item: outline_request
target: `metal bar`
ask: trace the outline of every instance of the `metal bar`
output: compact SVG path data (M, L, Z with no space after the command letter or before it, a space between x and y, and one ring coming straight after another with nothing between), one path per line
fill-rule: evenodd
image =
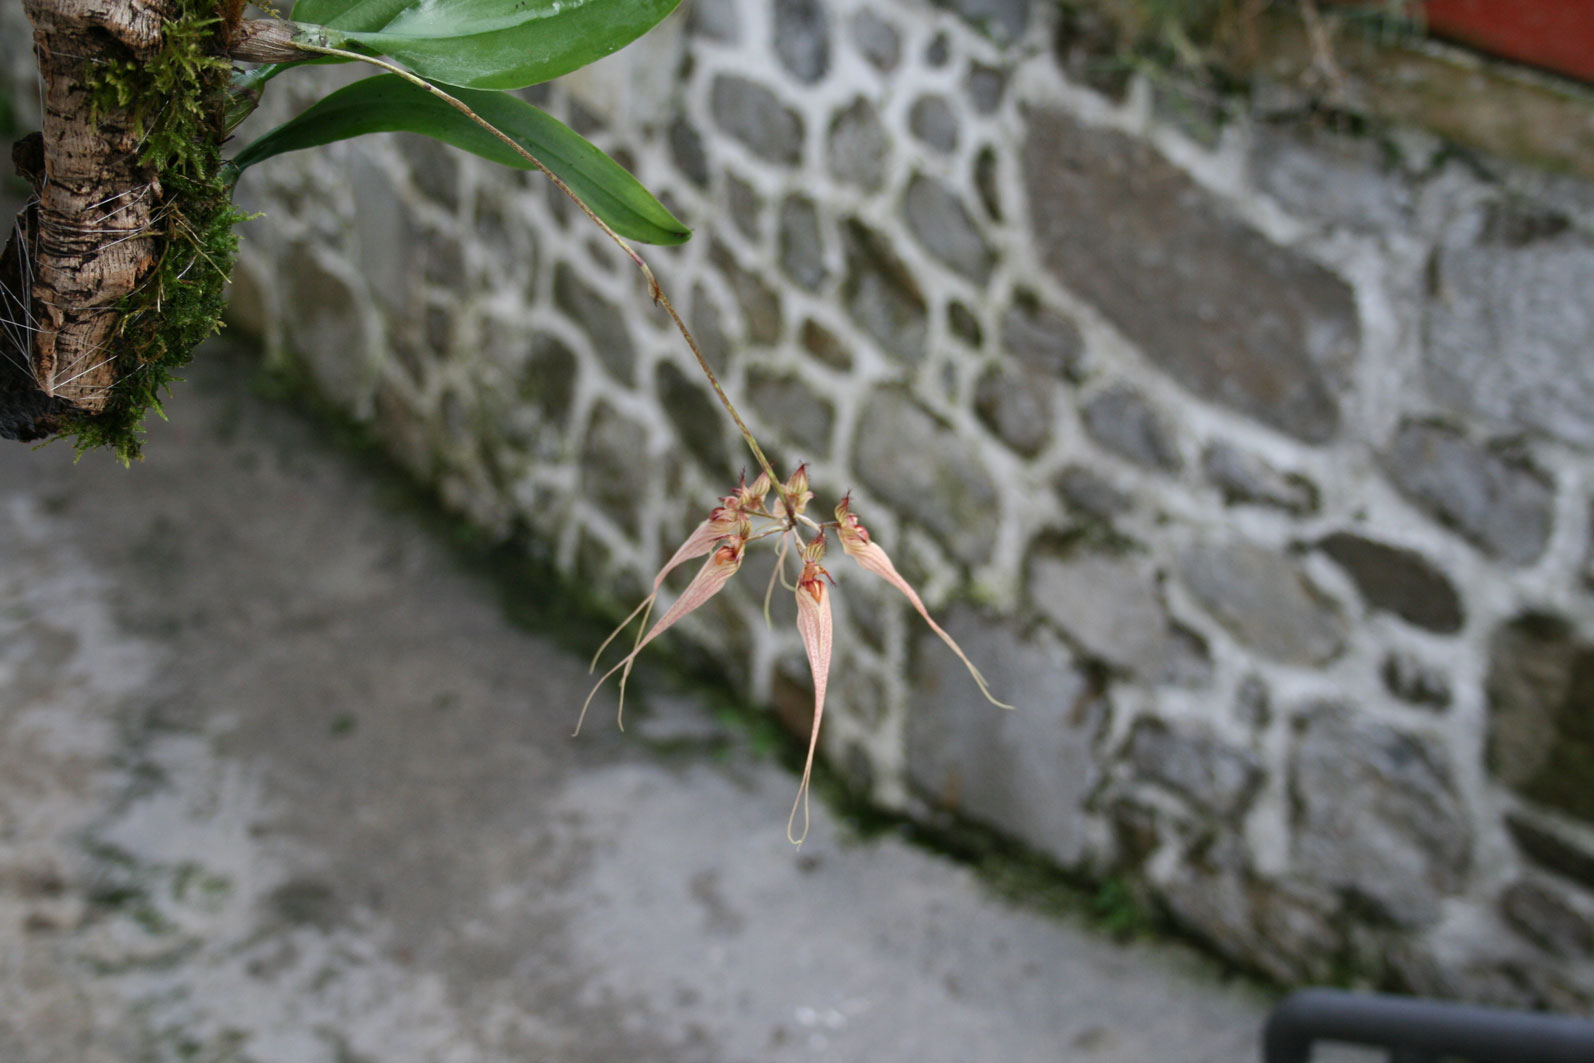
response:
M1263 1063L1310 1063L1314 1042L1328 1041L1388 1048L1399 1059L1457 1057L1475 1063L1594 1063L1594 1021L1409 998L1311 988L1292 994L1273 1009L1263 1030Z

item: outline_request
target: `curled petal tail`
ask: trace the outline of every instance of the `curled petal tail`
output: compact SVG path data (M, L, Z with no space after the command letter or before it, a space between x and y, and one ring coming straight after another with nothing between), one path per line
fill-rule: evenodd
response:
M631 652L600 678L584 703L574 732L578 734L591 701L606 680L618 671L622 673L620 684L620 702L617 719L623 731L623 702L625 686L632 664L643 648L666 630L717 594L741 565L745 544L740 537L732 536L729 541L719 547L672 605L639 640Z
M804 770L797 797L788 821L788 839L795 845L801 845L809 830L809 795L811 774L823 712L832 652L832 617L825 571L806 549L804 569L797 586L797 626L808 657L815 693L814 719ZM794 833L799 807L803 816L801 833ZM816 541L822 551L822 539Z
M886 581L906 597L925 622L948 646L964 664L985 698L996 706L1010 710L1012 706L1000 701L993 696L984 677L951 636L932 618L918 593L897 570L886 552L871 540L867 531L849 510L849 501L844 499L836 510L838 533L844 552L863 568Z
M650 593L616 629L605 639L596 652L589 667L589 672L594 671L597 663L608 646L640 613L643 617L640 630L645 631L652 606L665 580L671 572L686 562L709 553L720 541L737 532L743 520L738 510L729 505L716 508L689 536L654 577Z

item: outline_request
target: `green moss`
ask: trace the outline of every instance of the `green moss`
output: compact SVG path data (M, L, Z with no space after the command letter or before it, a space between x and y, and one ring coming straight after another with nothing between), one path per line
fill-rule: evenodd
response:
M220 153L231 65L215 52L216 7L201 0L179 0L175 14L163 29L163 49L149 61L126 60L97 65L88 81L95 110L117 109L128 114L142 142L140 160L158 176L163 198L158 214L159 260L139 289L122 301L116 353L117 379L105 410L69 420L62 431L73 436L78 454L104 445L125 463L140 455L143 419L151 409L161 414L161 397L198 342L218 331L238 242L232 228L247 217L233 207Z

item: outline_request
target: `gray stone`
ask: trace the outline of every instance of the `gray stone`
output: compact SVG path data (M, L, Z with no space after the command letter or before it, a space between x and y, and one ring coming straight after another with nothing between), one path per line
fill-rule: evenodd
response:
M1034 113L1022 152L1023 175L1039 256L1060 282L1092 303L1155 364L1200 397L1226 405L1306 442L1323 443L1337 434L1340 418L1338 395L1360 341L1354 294L1345 282L1309 260L1270 241L1232 215L1224 205L1146 144L1121 133L1090 127L1059 111Z
M1035 547L1026 565L1026 582L1031 600L1039 612L1062 630L1085 653L1119 672L1150 681L1159 680L1174 647L1154 564L1144 554L1093 552L1081 548L1043 542Z
M1195 631L1174 623L1168 630L1168 635L1160 660L1148 677L1155 685L1169 685L1191 689L1209 686L1213 678L1213 663L1208 642Z
M741 36L738 0L695 0L688 8L688 29L692 34L731 44L737 43Z
M516 394L520 402L537 411L541 419L561 432L568 425L579 369L578 362L573 352L556 337L540 332L533 336L527 360L517 379Z
M1253 504L1271 506L1299 516L1315 512L1319 503L1319 493L1315 485L1301 475L1278 471L1261 456L1220 440L1212 444L1203 452L1202 467L1206 476L1221 492L1227 504Z
M489 262L497 275L512 280L523 291L532 291L536 285L541 248L529 228L512 220L507 208L507 202L514 192L506 188L499 195L480 187L476 196L471 236L482 260Z
M655 391L660 406L674 428L676 437L712 478L727 482L733 478L741 450L730 445L726 432L727 419L715 398L700 382L700 374L686 372L670 362L661 362L657 367Z
M800 83L811 84L821 80L828 71L830 59L829 20L825 6L818 0L775 0L773 49L782 66Z
M1298 665L1321 665L1337 656L1343 648L1347 632L1346 618L1333 602L1309 580L1297 564L1277 552L1248 542L1197 544L1187 549L1179 561L1180 577L1199 603L1239 641L1275 660Z
M1489 706L1488 765L1494 777L1523 798L1594 824L1594 698L1594 645L1577 637L1565 619L1543 614L1526 614L1502 626L1490 641L1490 665L1486 686Z
M540 108L547 109L553 104L554 88L553 84L545 82L514 90L510 90L512 94ZM709 0L710 3L723 3L727 0ZM693 10L700 10L705 5L699 5Z
M826 142L827 164L829 172L835 179L873 191L882 187L890 150L890 140L875 108L868 100L861 97L836 114L829 126Z
M916 174L909 183L903 202L903 213L909 229L921 245L935 258L976 283L983 284L988 280L996 255L979 228L955 193L937 180Z
M408 164L411 181L420 192L450 212L457 211L460 205L459 152L451 147L429 137L409 134L400 134L401 149Z
M683 117L672 122L668 131L668 140L672 156L677 169L699 188L707 189L711 175L706 151L700 133Z
M1444 671L1407 651L1394 650L1385 657L1380 673L1386 687L1394 696L1407 703L1436 710L1448 708L1452 699L1451 683Z
M1248 675L1240 681L1236 689L1234 704L1234 716L1240 723L1253 731L1261 731L1272 721L1271 694L1265 680L1256 675Z
M307 365L322 395L344 409L356 407L374 376L369 359L368 339L362 315L348 312L350 307L358 304L356 294L342 277L324 268L310 248L298 244L287 257L283 273L287 280L287 302L293 309L286 323L286 334L293 349Z
M1075 379L1084 352L1083 339L1078 328L1071 319L1043 305L1033 293L1022 290L1015 294L1014 301L1002 317L1002 341L1005 348L1025 367L1058 379Z
M825 252L817 208L812 200L803 196L791 195L782 202L779 219L779 251L781 264L788 277L807 290L816 291L827 277L829 272L825 264Z
M1415 551L1392 546L1348 532L1337 532L1320 541L1316 546L1346 570L1369 607L1393 613L1412 624L1428 630L1447 634L1459 631L1464 621L1462 605L1454 585L1440 569Z
M971 347L978 348L983 345L983 329L977 316L966 304L953 299L947 306L948 328L952 335L968 343Z
M1471 858L1471 829L1452 789L1452 772L1443 751L1435 744L1383 725L1362 720L1341 705L1326 704L1309 707L1299 717L1297 741L1291 757L1290 792L1294 824L1293 854L1296 871L1375 906L1387 918L1404 927L1431 925L1440 917L1440 900L1462 888Z
M993 681L995 694L1018 708L1008 712L986 703L961 663L932 632L922 631L913 646L915 664L905 739L908 778L916 790L936 805L999 829L1067 867L1079 865L1088 854L1086 803L1100 776L1094 748L1108 718L1108 706L1098 687L1078 668L1063 645L1043 631L1027 631L1012 622L957 607L943 618L948 631Z
M1098 473L1082 466L1074 465L1062 469L1054 480L1054 487L1072 509L1093 520L1105 521L1128 511L1133 507L1133 497Z
M718 128L766 161L786 165L794 165L801 161L804 135L803 119L796 111L788 107L769 89L755 82L738 76L723 74L716 76L711 88L710 110Z
M949 7L982 33L1000 42L1018 41L1029 24L1030 0L936 0L942 6Z
M749 375L746 387L751 404L766 423L777 426L778 431L803 448L801 460L822 459L828 456L835 416L832 404L818 395L799 378L754 369Z
M1515 843L1525 856L1540 866L1576 882L1589 889L1594 889L1594 853L1589 846L1569 836L1566 831L1540 816L1521 811L1507 813L1505 819L1506 825Z
M422 263L421 277L428 283L456 291L465 289L469 283L465 273L465 256L464 245L458 235L447 229L427 231L420 256Z
M438 358L446 358L453 354L456 318L451 305L433 305L427 305L423 313L423 334L425 342L431 353Z
M728 368L732 352L732 346L725 328L722 311L718 303L703 285L699 284L693 290L690 320L690 325L705 359L716 373L724 373Z
M349 174L353 190L354 228L359 272L379 304L399 321L412 320L420 299L416 282L420 274L419 263L412 251L419 238L415 216L408 208L391 175L362 153L356 151L349 160ZM347 286L338 281L337 286L347 295ZM312 268L320 272L319 264L311 263Z
M1206 727L1184 723L1171 724L1155 718L1144 718L1137 722L1129 739L1127 759L1137 775L1175 791L1207 815L1228 819L1243 815L1254 797L1264 777L1256 754L1227 744Z
M959 131L957 115L949 101L944 97L937 95L924 95L915 100L909 111L909 128L913 135L927 145L943 153L949 153L956 149Z
M901 49L899 33L891 24L865 8L851 19L850 28L853 40L860 53L880 72L887 73L895 69L899 62Z
M803 321L799 338L804 349L822 363L840 371L850 370L852 363L851 353L845 342L831 331L810 318Z
M1560 956L1587 956L1594 952L1594 923L1567 903L1561 892L1539 882L1524 879L1515 883L1502 892L1498 901L1498 910L1506 922L1542 949Z
M1475 242L1448 245L1437 253L1431 268L1435 294L1428 304L1424 322L1426 377L1436 397L1461 411L1493 418L1516 429L1536 431L1584 448L1594 447L1594 368L1587 357L1594 345L1594 241L1558 225L1497 206Z
M236 335L241 333L264 350L270 350L268 338L274 320L279 320L270 308L273 300L274 289L264 282L261 271L252 265L251 260L241 260L234 272L228 294L224 325ZM0 217L4 217L4 206L0 204Z
M1163 843L1163 830L1161 824L1165 817L1162 811L1133 797L1115 796L1105 806L1105 814L1116 843L1115 862L1117 866L1139 871Z
M887 237L855 220L849 220L842 231L847 274L843 286L843 300L854 321L889 353L909 361L916 361L923 356L928 328L927 304L916 279L892 250Z
M869 396L861 412L853 450L855 467L869 491L912 520L930 530L958 560L971 565L988 560L1001 516L993 480L971 446L901 391L882 387Z
M729 283L739 305L749 341L759 345L772 345L779 339L783 320L779 295L755 273L741 266L727 246L716 241L710 248L710 259Z
M554 281L554 302L590 336L594 355L618 381L632 383L636 355L625 317L619 308L582 281L568 264L561 262L556 266Z
M1284 888L1257 875L1237 839L1221 838L1190 862L1186 871L1159 886L1162 902L1175 921L1229 960L1284 984L1323 982L1333 978L1335 960L1343 951L1342 934L1335 927L1335 904L1317 891Z
M1541 555L1550 534L1554 493L1549 483L1529 462L1510 453L1477 445L1452 429L1428 423L1407 422L1398 429L1387 450L1384 460L1395 486L1425 512L1491 556L1515 564L1527 564Z
M1580 575L1585 587L1594 588L1594 502L1587 508L1586 541ZM238 297L234 294L234 301Z
M595 112L587 108L579 97L573 94L566 96L565 103L567 112L566 121L570 128L584 137L592 137L603 132L607 124L604 118Z
M966 79L966 90L969 102L975 112L982 115L992 115L999 106L1005 91L1008 76L1001 70L976 63L971 66Z
M1042 381L1035 381L1032 374L992 368L981 377L976 386L974 404L976 415L1002 442L1022 456L1032 457L1039 453L1050 440L1053 417L1050 397Z
M1258 186L1293 214L1367 231L1401 230L1409 225L1414 205L1413 191L1396 170L1382 144L1373 137L1330 133L1307 123L1291 123L1287 128L1262 124L1254 141L1252 164Z
M732 175L726 175L725 200L732 221L738 230L751 241L758 241L760 221L763 205L755 189L749 184Z
M634 529L640 516L640 505L649 481L655 474L652 461L644 457L641 444L647 438L644 427L620 413L606 402L600 400L593 411L582 447L581 462L582 497L595 505L621 528Z
M1086 432L1099 444L1145 467L1170 472L1176 472L1183 466L1177 443L1162 416L1139 391L1127 384L1120 383L1109 386L1092 397L1082 409L1082 418Z
M998 181L998 158L994 149L987 147L981 149L975 158L973 176L974 186L982 207L990 220L1000 222L1004 218Z

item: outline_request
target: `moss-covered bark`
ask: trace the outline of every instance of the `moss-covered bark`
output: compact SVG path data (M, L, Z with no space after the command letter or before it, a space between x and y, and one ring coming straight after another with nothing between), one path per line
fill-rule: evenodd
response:
M6 307L5 368L0 373L0 435L27 440L73 433L80 448L107 445L125 460L138 455L142 417L197 341L216 329L235 247L230 227L237 218L230 204L218 152L224 133L230 65L225 57L241 5L204 0L26 0L44 92L43 138L19 143L18 172L34 187L34 200L18 219L0 266L0 302Z

